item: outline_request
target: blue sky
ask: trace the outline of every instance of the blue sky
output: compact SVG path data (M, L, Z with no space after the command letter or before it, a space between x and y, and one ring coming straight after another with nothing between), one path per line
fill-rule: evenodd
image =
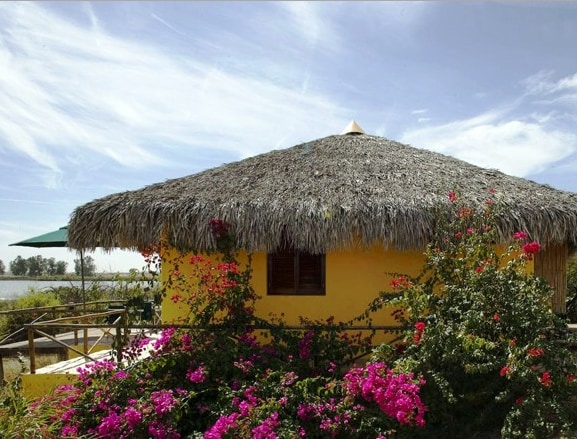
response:
M105 1L101 2L0 2L0 258L6 265L17 256L39 255L67 260L72 271L75 254L64 249L37 249L7 245L66 225L74 208L99 197L186 175L246 157L338 133L353 119L367 132L444 154L576 193L576 74L577 60L576 1L409 2L231 2ZM93 253L98 271L122 271L143 266L138 252Z

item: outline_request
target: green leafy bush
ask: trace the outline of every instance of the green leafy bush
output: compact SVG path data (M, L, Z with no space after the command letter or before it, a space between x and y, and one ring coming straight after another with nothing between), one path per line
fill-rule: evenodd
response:
M550 311L552 292L547 283L528 272L526 266L540 249L540 245L532 241L523 230L513 235L511 244L501 256L496 252L497 235L494 227L500 206L491 197L479 211L460 203L456 193L450 193L450 199L456 208L451 218L441 218L439 233L426 252L427 261L421 275L415 278L400 275L392 281L392 292L383 294L371 307L377 308L388 304L398 306L397 318L407 327L406 343L395 351L382 346L375 354L376 359L396 360L394 365L404 370L423 373L426 383L421 394L429 408L427 435L434 437L474 437L478 436L529 437L563 437L576 435L576 358L570 347L575 346L575 336L568 333L567 323Z
M59 300L54 293L30 289L28 293L8 302L7 300L3 306L13 310L55 306L60 304ZM42 315L41 311L30 313L12 313L0 315L0 339L11 334L23 328L24 324L28 324ZM27 335L26 331L21 331L12 338L12 341L27 340Z

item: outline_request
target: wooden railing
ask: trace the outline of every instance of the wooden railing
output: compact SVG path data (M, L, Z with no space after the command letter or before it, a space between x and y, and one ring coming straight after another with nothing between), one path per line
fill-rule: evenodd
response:
M35 335L40 335L72 351L90 361L94 361L91 352L106 335L113 337L112 351L118 363L122 362L122 351L133 329L157 331L167 328L196 329L201 328L187 324L163 324L159 322L133 323L130 318L130 313L127 308L123 308L53 319L46 321L39 321L40 317L23 327L28 331L28 344L30 360L30 374L36 374ZM80 350L60 340L55 336L51 335L49 329L61 329L65 328L76 332L82 329L83 335L83 348ZM390 333L394 336L399 336L404 328L399 326L370 326L353 325L349 326L339 326L339 331L370 331ZM89 348L88 335L88 329L102 329L102 335ZM307 326L294 326L288 325L282 327L286 330L295 331L302 331L311 327ZM262 321L260 325L250 326L256 330L267 330L275 327ZM570 324L568 329L571 333L576 331L576 324ZM361 358L369 353L359 355ZM393 336L393 341L399 339ZM75 345L79 345L75 339ZM114 320L109 319L114 316Z

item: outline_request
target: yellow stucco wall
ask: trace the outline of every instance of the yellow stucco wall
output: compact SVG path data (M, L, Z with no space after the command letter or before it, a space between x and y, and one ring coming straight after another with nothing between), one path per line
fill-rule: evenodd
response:
M282 316L287 325L299 325L299 316L312 320L325 320L332 315L336 322L346 322L361 314L367 306L381 291L388 290L391 277L385 273L394 272L417 275L422 267L424 260L423 253L415 251L397 252L393 250L384 250L379 244L368 248L357 247L347 250L326 253L326 294L322 296L312 295L267 295L267 253L257 253L252 256L253 275L252 280L253 287L260 298L256 303L256 315L268 319L271 313L278 317ZM186 278L191 275L190 255L179 256L174 250L165 250L163 257L162 276L165 283L175 267L174 262L178 262L179 272ZM163 322L178 322L187 312L182 305L176 304L170 299L176 292L169 288L163 301L162 314ZM374 318L373 325L396 325L389 311L385 311ZM246 258L241 256L240 261L245 262Z
M69 374L49 373L51 374L25 374L21 376L22 384L22 395L28 399L37 399L45 395L51 394L57 386L68 384L73 384L77 379L77 375Z

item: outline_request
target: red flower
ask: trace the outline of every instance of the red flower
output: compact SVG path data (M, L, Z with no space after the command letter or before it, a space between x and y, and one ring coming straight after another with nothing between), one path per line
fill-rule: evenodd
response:
M419 344L420 341L426 325L423 321L419 321L414 324L416 331L413 336L413 339L414 343Z
M416 322L414 326L418 332L423 333L424 329L425 329L426 325L424 322L420 321L418 322Z
M519 397L515 400L515 404L519 406L520 405L523 403L523 397Z
M548 388L552 386L553 383L549 371L548 373L547 371L543 373L541 378L540 379L541 384Z
M522 241L526 239L528 236L528 234L527 233L522 231L517 231L519 232L515 232L513 236L514 239Z
M500 317L498 313L495 313L493 317L493 320L497 322L500 321Z
M457 197L456 193L452 191L448 193L448 197L450 201L450 202L454 203L457 198Z
M229 233L231 225L227 222L223 220L212 218L208 223L210 230L217 240L218 239L226 237Z
M455 237L457 238L461 238L462 237L462 233L463 232L459 231L455 233Z
M477 266L475 270L477 272L475 273L480 273L484 270L484 266L482 264L481 266Z
M500 371L500 376L504 377L505 376L509 373L511 369L510 368L509 366L504 366Z
M531 357L538 357L544 354L544 350L540 348L533 348L533 347L528 350L528 355Z
M469 208L462 208L458 211L458 215L460 218L467 217L468 217L473 214L472 213L473 211Z
M537 254L540 250L541 247L539 243L538 243L534 241L524 245L521 250L526 254L530 255L533 254Z
M411 282L404 276L399 277L391 280L390 282L390 286L394 288L407 288L411 286Z
M574 374L568 373L566 376L567 380L570 382L574 382L576 380L576 376Z

